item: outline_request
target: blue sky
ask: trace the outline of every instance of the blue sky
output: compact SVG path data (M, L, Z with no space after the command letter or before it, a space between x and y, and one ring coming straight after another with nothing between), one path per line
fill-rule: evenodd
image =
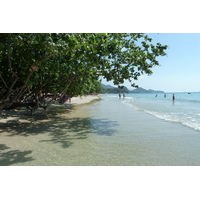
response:
M167 52L167 56L157 58L160 64L160 66L153 67L153 74L150 76L144 75L138 79L135 83L142 87L146 89L162 90L166 92L196 92L200 91L200 33L152 33L147 35L153 39L155 43L159 42L163 45L168 45L169 47L166 52ZM127 80L124 85L129 88L131 88L130 84ZM112 85L112 83L103 81L104 84L108 84Z

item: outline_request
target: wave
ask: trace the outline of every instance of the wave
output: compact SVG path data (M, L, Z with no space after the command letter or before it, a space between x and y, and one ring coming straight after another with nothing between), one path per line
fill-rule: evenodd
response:
M182 125L186 126L195 130L200 131L200 123L198 118L195 117L197 116L190 116L189 114L177 113L170 113L166 114L152 111L144 110L144 112L148 113L158 118L169 122L178 123Z
M146 108L142 108L142 106L139 106L133 103L133 101L124 101L123 103L131 107L136 110L145 112L153 116L166 121L174 123L178 123L182 125L186 126L195 130L200 131L200 113L184 113L184 111L173 111L165 110L154 111L153 108L151 108L152 110ZM132 98L131 100L133 100Z
M113 98L114 97L115 98L119 96L115 95L107 95L107 97L112 97Z

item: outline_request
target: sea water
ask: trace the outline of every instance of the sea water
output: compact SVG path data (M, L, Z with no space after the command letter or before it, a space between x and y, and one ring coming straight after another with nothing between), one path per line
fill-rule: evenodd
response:
M101 158L101 164L106 165L200 165L200 126L198 98L200 97L199 93L190 94L184 93L174 93L175 97L175 102L172 101L172 93L168 93L165 98L163 94L144 94L135 93L131 94L126 94L125 98L119 98L118 94L107 94L101 95L102 101L96 102L89 107L91 129L92 141L96 144L93 147L93 153L96 154L95 158Z
M163 120L171 122L178 123L184 126L200 131L200 94L199 92L193 93L188 93L184 92L186 93L167 93L166 96L162 93L157 94L151 93L137 93L127 94L122 103L129 105L130 107L134 109L143 111ZM116 95L110 95L110 98L115 98L118 96ZM172 100L172 95L174 94L175 96L175 101Z

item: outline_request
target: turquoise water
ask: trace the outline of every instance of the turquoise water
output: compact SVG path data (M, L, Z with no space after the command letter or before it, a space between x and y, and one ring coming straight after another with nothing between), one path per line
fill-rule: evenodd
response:
M200 143L198 101L199 93L189 95L185 93L175 93L176 100L173 104L172 99L172 94L167 94L166 98L164 98L164 94L159 94L155 97L156 94L127 94L125 98L119 99L118 94L107 94L101 95L102 100L91 105L90 105L89 109L91 129L91 133L93 136L93 143L95 140L95 145L92 152L99 158L101 157L101 164L112 165L200 165ZM101 119L101 123L97 122Z
M122 103L129 105L130 107L134 109L143 111L163 120L176 123L192 128L192 129L200 131L200 93L190 93L192 94L184 93L174 93L175 97L175 101L173 103L172 98L172 93L167 93L165 99L164 94L157 94L157 98L155 94L150 93L144 94L140 93L142 94L127 94L124 100L122 98ZM117 94L115 95L108 95L106 96L112 99L116 99L118 97Z

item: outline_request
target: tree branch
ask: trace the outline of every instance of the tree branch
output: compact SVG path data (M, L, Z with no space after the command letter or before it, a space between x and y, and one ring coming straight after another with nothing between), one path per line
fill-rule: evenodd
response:
M9 89L9 88L6 83L1 74L0 73L0 78L1 78L6 88Z

